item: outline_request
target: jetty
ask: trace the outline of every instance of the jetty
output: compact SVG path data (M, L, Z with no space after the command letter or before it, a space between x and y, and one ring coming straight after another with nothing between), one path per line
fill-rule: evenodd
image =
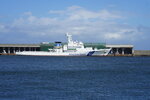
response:
M143 50L134 50L134 46L132 45L114 45L108 44L92 43L85 43L85 45L86 47L91 46L99 48L99 47L104 48L104 47L107 48L111 48L111 50L108 56L150 56L150 51L146 50L145 51ZM49 48L53 48L53 43L42 43L38 44L0 44L0 55L15 55L15 52L22 51L48 51Z

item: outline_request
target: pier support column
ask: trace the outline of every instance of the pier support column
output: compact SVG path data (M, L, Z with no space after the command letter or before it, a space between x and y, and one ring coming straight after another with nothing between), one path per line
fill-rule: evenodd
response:
M18 49L18 52L20 52L20 46Z
M134 55L134 51L132 47L132 55Z
M34 48L34 51L36 51L36 48Z
M8 48L8 54L10 54L10 48Z
M119 54L118 49L117 47L116 50L116 54Z
M24 52L26 50L24 46Z
M13 53L17 53L15 51L15 46L13 49Z
M122 55L124 55L124 48L122 48Z

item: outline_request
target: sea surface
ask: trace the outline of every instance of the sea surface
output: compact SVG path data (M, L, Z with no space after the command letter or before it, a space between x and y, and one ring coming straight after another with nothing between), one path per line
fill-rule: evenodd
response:
M150 100L150 57L49 57L27 56L0 56L0 100Z

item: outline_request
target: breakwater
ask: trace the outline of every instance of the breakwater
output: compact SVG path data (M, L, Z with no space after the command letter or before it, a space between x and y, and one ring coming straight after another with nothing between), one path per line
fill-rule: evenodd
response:
M150 50L134 50L134 56L150 56Z

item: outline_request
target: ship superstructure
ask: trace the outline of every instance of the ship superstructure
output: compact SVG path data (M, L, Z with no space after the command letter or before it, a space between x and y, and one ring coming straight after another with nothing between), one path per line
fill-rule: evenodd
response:
M30 51L16 52L16 55L24 55L39 56L104 56L108 55L109 51L110 53L111 48L107 49L100 49L89 47L84 47L84 43L80 41L73 41L72 37L73 36L67 33L66 35L67 37L67 44L63 45L62 44L61 42L57 41L52 49L49 49L49 51Z

